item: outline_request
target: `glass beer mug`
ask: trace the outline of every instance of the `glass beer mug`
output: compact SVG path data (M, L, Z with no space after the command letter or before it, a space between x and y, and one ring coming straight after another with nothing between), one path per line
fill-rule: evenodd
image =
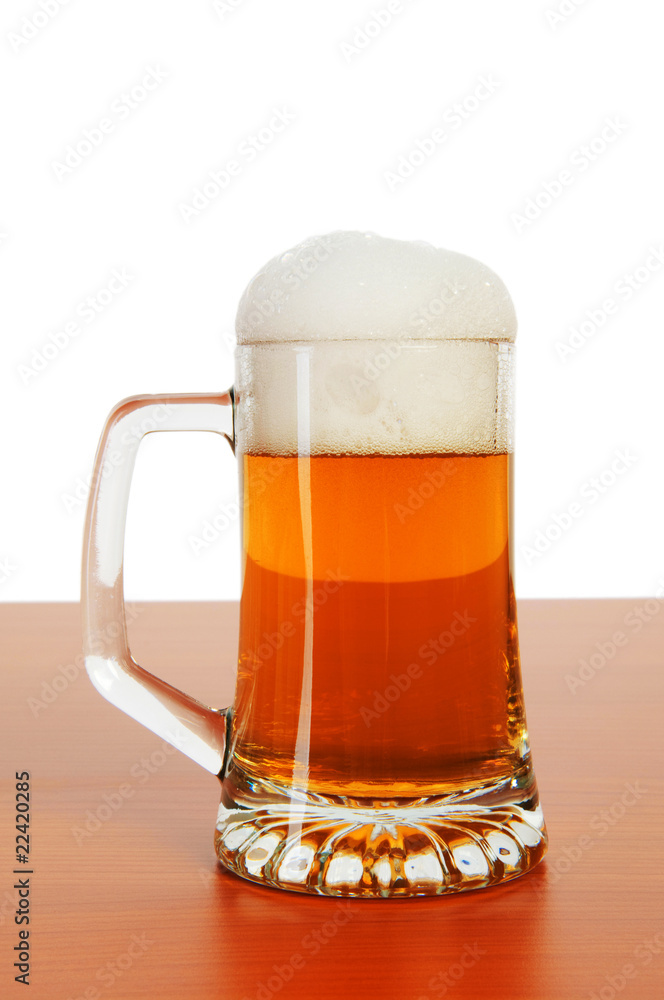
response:
M488 886L523 874L540 861L546 851L546 833L530 756L522 690L511 566L513 357L515 321L511 299L499 278L477 260L419 243L403 243L361 233L337 233L307 241L267 265L251 282L239 306L235 387L225 394L133 397L119 404L109 417L99 449L86 531L83 598L86 665L93 684L102 695L220 778L222 791L214 844L223 865L244 878L270 886L319 894L373 897L435 895ZM208 708L137 666L127 646L122 581L124 523L133 462L137 448L142 430L210 430L225 436L238 458L242 517L242 583L236 692L232 708ZM116 452L112 476L100 475L107 457Z

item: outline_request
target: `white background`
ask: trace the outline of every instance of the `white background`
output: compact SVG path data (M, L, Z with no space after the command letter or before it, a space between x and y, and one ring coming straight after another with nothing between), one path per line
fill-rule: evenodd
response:
M246 282L266 260L311 234L346 228L429 242L479 257L500 274L513 295L519 317L515 568L519 596L653 595L664 574L662 535L662 262L650 253L663 247L662 193L661 21L657 7L643 0L514 0L403 0L371 39L355 31L389 4L300 0L175 1L171 0L42 0L4 0L1 16L2 62L0 262L3 345L2 387L3 472L0 596L7 600L77 600L85 487L103 421L117 399L139 392L221 391L232 382L231 338L236 305ZM128 523L126 589L131 598L231 598L239 596L234 460L221 438L202 435L149 435L138 459ZM231 158L240 161L240 175L187 222L182 207ZM385 178L437 126L447 137L403 183ZM132 280L91 323L78 313L80 302L103 291L116 268ZM240 145L269 122L275 108L295 117L250 163ZM105 117L113 129L71 170L56 166ZM190 538L225 510L232 524L196 556ZM37 355L72 321L79 332L38 371ZM557 349L585 319L591 334L563 361ZM551 525L575 501L582 512L565 531ZM608 119L615 123L612 142L596 141L591 163L582 149L602 134ZM620 476L606 472L621 449L632 455ZM587 317L609 297L618 305L612 316ZM628 299L622 276L636 273L644 280ZM544 191L564 169L569 182L553 197ZM607 486L600 497L583 485L603 473ZM472 99L481 77L493 80L486 100ZM152 92L136 91L149 69L154 71Z

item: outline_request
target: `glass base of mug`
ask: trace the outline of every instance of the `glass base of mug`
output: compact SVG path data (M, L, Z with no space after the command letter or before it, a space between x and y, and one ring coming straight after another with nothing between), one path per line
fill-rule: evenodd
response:
M547 834L532 772L529 768L526 787L515 788L516 781L492 788L486 786L460 795L392 801L356 800L311 795L263 781L224 777L215 840L216 853L223 865L239 876L270 887L331 896L378 898L440 895L491 886L523 875L541 861L547 849Z

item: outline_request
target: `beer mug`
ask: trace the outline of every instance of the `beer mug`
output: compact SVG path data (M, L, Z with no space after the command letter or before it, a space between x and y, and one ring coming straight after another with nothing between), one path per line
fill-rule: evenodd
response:
M225 867L249 880L272 887L334 896L391 897L444 894L492 885L522 875L541 860L546 850L546 833L533 771L524 711L511 561L514 310L502 281L483 264L460 254L362 233L335 233L307 241L268 264L250 283L239 306L235 387L224 394L132 397L119 404L108 418L99 449L89 507L84 556L84 642L88 674L99 693L220 778L221 798L215 836L216 854ZM122 578L124 523L134 456L145 432L208 430L225 436L238 459L242 523L242 580L236 690L232 708L208 708L137 665L127 647Z

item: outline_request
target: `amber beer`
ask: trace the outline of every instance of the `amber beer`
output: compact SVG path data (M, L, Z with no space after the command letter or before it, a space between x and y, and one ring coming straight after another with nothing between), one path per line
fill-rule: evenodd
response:
M215 854L227 869L259 884L306 893L351 897L434 896L494 885L524 874L542 859L547 842L525 727L511 565L511 510L515 313L508 291L498 276L478 260L427 244L386 239L371 233L339 232L311 238L267 262L249 283L238 305L234 387L223 393L124 399L111 413L100 444L84 545L86 669L101 694L219 777L221 796L215 829ZM137 666L127 649L125 629L109 630L123 620L122 555L128 493L137 440L125 441L130 414L164 404L174 409L162 430L209 430L225 437L238 460L243 551L237 683L234 701L226 708L209 708ZM117 474L105 481L99 471L118 447L125 459Z
M321 794L386 799L439 795L492 786L525 770L527 751L510 558L510 454L317 455L297 457L246 453L243 458L244 503L243 550L244 563L234 741L234 762L246 775Z

